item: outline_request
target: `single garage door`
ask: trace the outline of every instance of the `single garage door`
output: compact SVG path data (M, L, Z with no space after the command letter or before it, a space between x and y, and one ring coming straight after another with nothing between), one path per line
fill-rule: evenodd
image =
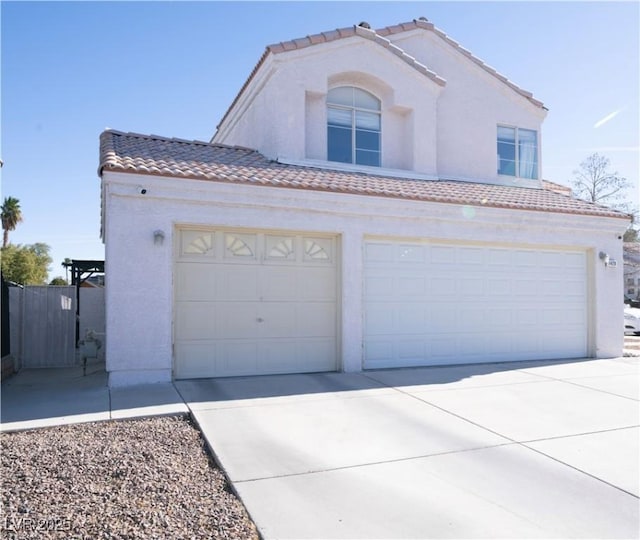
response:
M336 240L330 236L229 230L180 230L175 285L175 344L174 377L179 378L213 377L241 375L328 371L336 370L337 316Z
M364 328L365 338L364 368L377 368L539 359L587 357L588 328L586 252L549 250L382 240L368 240L365 244Z

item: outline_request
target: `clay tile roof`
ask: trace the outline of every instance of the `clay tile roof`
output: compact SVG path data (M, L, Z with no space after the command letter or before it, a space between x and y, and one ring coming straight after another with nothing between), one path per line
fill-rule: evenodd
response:
M407 179L356 172L348 172L304 166L289 165L270 160L252 149L195 141L191 141L107 130L101 134L99 174L110 171L243 184L388 197L421 201L515 209L629 219L627 215L605 207L546 190L444 180L431 180Z

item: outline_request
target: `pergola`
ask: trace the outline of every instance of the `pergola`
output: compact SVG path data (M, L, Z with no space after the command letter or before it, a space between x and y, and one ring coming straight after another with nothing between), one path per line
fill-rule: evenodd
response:
M80 337L79 332L80 295L80 288L82 284L95 274L104 274L104 261L86 260L74 260L71 261L71 273L72 279L71 284L76 287L76 319L75 344L77 348Z

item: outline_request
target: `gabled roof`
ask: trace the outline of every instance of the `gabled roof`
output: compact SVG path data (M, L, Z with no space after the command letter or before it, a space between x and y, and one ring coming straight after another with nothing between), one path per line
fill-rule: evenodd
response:
M423 16L410 22L390 26L377 30L376 33L381 36L387 36L418 29L421 29L432 32L488 73L496 78L524 97L537 107L544 108L543 103L533 97L532 93L523 89L511 81L506 77L467 50L441 30L436 27Z
M433 32L451 46L491 75L495 77L537 107L544 108L543 103L533 97L532 93L521 88L470 52L422 16L421 18L412 21L385 27L378 30L372 30L367 23L320 33L275 44L268 45L263 54L220 121L218 127L223 123L270 53L275 55L356 36L360 36L386 48L433 81L443 87L447 81L385 37L413 30L420 29Z
M107 130L101 134L99 174L110 171L219 182L394 198L421 201L537 211L628 219L627 215L608 208L543 189L535 189L445 180L419 180L285 164L270 160L254 150L198 141L191 141Z

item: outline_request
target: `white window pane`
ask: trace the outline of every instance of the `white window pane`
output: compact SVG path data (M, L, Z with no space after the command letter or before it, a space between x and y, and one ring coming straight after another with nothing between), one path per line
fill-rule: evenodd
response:
M339 126L352 127L352 111L347 109L340 109L328 107L327 113L328 123L331 126Z
M356 127L359 129L365 129L375 131L380 131L380 115L376 113L371 113L359 111L356 111Z
M369 93L360 89L354 88L354 106L358 108L362 108L374 110L380 110L380 101L376 97Z
M374 166L379 167L380 165L380 153L371 151L363 150L356 150L356 163L362 165Z
M339 87L329 90L327 97L327 103L334 104L349 106L353 106L353 87Z
M530 130L520 129L518 134L519 136L519 140L521 144L525 142L529 144L536 145L537 141L537 132Z
M505 142L511 142L515 144L515 128L502 127L498 126L498 141Z
M520 163L519 171L520 169L520 177L530 179L538 179L537 162L528 162L524 161Z
M509 160L500 159L499 161L498 174L502 175L515 176L516 172L515 161Z
M339 127L329 126L327 135L328 139L328 160L349 163L351 163L353 159L352 152L352 130Z

